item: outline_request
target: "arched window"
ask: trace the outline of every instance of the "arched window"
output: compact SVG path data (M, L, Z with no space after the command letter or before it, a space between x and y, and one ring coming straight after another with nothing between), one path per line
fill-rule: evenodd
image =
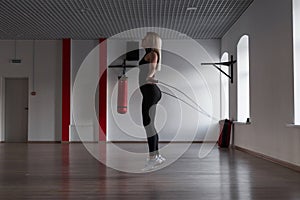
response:
M298 125L300 125L300 103L299 105L300 99L300 50L300 1L298 0L293 0L293 40L294 68L294 123Z
M250 97L249 70L249 38L247 35L243 35L245 36L242 36L238 43L237 48L237 120L240 122L246 122L248 117L249 119L250 117Z
M229 119L229 79L225 75L221 74L221 106L222 104L221 111L221 119ZM228 62L229 60L229 54L226 52L224 52L221 58L221 62ZM229 68L226 66L221 66L221 68L225 73L229 74Z

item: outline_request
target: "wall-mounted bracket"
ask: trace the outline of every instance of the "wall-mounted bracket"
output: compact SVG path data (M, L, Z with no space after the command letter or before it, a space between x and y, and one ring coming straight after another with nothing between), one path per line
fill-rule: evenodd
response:
M201 63L201 65L211 65L218 69L219 71L228 77L231 81L232 84L233 82L233 65L238 61L234 60L233 61L233 57L231 54L231 60L227 62L215 63ZM225 73L221 68L216 65L221 65L230 67L230 74Z
M107 67L110 68L122 68L123 69L122 74L121 76L118 76L118 79L122 78L120 77L126 74L126 68L133 68L138 66L134 65L126 65L126 59L124 59L122 65L111 65Z

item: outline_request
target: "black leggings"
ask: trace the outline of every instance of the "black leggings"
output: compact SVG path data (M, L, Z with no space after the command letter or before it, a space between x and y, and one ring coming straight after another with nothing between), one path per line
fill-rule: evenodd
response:
M156 110L156 105L159 101L161 98L161 92L159 88L156 84L146 84L140 87L140 89L143 97L142 104L142 111L143 125L145 129L147 136L148 145L150 154L151 153L157 153L158 151L158 142L159 140L157 132L154 125Z

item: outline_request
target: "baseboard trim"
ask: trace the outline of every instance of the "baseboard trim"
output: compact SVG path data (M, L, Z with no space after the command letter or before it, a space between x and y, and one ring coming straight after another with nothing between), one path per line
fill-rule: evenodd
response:
M25 143L30 143L39 144L37 143L45 144L49 144L58 143L62 143L59 141L29 141Z
M20 142L12 142L0 141L0 143L13 144L13 143L18 144L40 144L38 143L43 144L48 144L61 143L61 141L34 141Z
M217 143L214 141L159 141L159 143L164 144L173 143L177 144L175 143L183 143L181 144L188 143L196 144L211 143ZM106 141L106 143L121 144L127 144L125 143L132 144L145 144L148 142L146 141ZM63 141L60 143L66 144L70 144L75 143L73 144L84 143L98 143L98 141L93 142L91 141L92 142L75 141ZM105 142L104 140L103 142Z
M91 143L98 143L98 141L61 141L62 144L76 144Z
M158 142L163 144L166 143L194 143L198 144L207 143L217 143L214 141L160 141ZM147 141L109 141L106 143L147 143Z
M84 142L82 141L29 141L25 142L20 142L23 143L28 143L39 144L37 143L45 144L50 143L48 144L59 143L63 144L80 143L98 143L98 141L93 142L93 141ZM160 141L158 142L163 144L166 143L191 143L195 144L212 143L217 143L214 141ZM141 143L147 143L147 141L107 141L107 143ZM0 143L9 143L11 142L0 141Z
M236 146L236 145L232 147L235 149L244 152L257 157L261 158L265 160L267 160L274 163L288 168L295 171L300 172L300 166L284 161L268 156L257 152L255 152L251 150L246 149L242 147Z

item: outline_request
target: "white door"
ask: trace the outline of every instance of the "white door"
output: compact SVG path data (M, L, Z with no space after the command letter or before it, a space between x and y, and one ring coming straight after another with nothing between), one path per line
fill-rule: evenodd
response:
M5 142L27 142L28 132L28 78L6 78L5 81Z

